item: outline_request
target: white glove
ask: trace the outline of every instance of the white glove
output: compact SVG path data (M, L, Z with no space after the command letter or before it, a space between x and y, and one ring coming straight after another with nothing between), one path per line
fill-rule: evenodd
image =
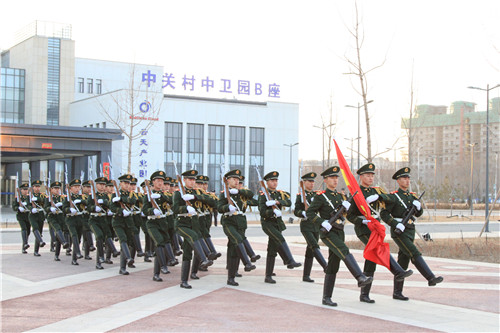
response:
M73 214L77 213L77 210L75 208L71 207L70 206L70 210L71 214Z
M277 209L274 209L273 211L276 216L277 217L281 217L282 215L282 214L281 210Z
M238 192L238 189L232 188L230 189L229 190L230 194L234 194L232 195L237 194L238 194L239 190Z
M307 218L305 210L304 212L303 210L302 214L304 218Z
M266 202L266 206L268 207L272 207L270 206L276 205L276 200L269 200L267 201Z
M78 204L82 202L81 201L80 199L77 199L73 201L74 204Z
M31 212L34 214L37 213L37 209L36 208L32 208Z
M108 210L107 215L109 216L113 216L113 212L110 210Z
M31 200L33 202L35 202L39 199L36 197L32 197Z
M322 222L321 226L328 231L330 231L332 227L332 226L329 222L325 220L326 221Z
M22 202L22 205L25 206L28 204L26 202Z
M345 208L347 210L349 209L351 205L350 202L345 200L345 201L342 202L342 204Z
M232 213L236 212L236 207L231 204L229 204L229 212Z
M102 199L98 199L97 201L99 204L103 204L103 200Z
M405 228L405 227L402 223L398 223L396 226L396 230L397 229L401 230L401 232L404 232Z
M422 210L421 209L421 204L418 200L414 200L412 204L415 206L418 211Z
M113 197L112 201L115 202L117 202L121 200L122 199L118 196L114 197Z
M60 207L64 204L61 202L59 202L55 204L56 207Z
M146 217L146 216L141 210L141 217Z
M196 210L192 207L190 206L185 207L187 208L187 212L192 215L195 215L196 214Z
M96 212L98 213L102 211L102 208L100 206L96 206L95 209Z
M128 210L124 209L122 211L124 217L127 217L131 215L129 214L131 214Z
M184 194L182 197L183 200L185 201L189 201L195 199L195 196L191 194Z
M157 193L152 193L151 196L152 199L157 199L161 197L161 195Z
M366 198L367 203L369 204L378 200L379 199L379 195L377 194L373 194L375 195L371 195Z
M153 211L155 216L157 216L161 215L161 211L160 210L155 208Z
M19 209L19 211L23 213L24 211L25 213L25 208L21 207L17 208Z
M53 213L57 212L56 211L56 208L54 207L50 207L50 211Z
M371 221L369 220L363 219L362 222L363 224L367 224Z

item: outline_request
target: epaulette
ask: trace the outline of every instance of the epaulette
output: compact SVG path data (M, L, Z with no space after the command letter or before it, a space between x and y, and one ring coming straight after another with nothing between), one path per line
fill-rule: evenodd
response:
M259 192L262 196L264 194L262 190L259 191Z
M414 192L409 192L412 194L416 196L418 194Z
M382 188L378 186L376 187L372 187L378 192L376 193L382 194L380 193L385 194L386 194L386 191Z
M321 194L326 193L326 191L318 191L317 190L316 195L323 195Z
M397 189L396 191L390 192L390 194L394 194L398 192Z

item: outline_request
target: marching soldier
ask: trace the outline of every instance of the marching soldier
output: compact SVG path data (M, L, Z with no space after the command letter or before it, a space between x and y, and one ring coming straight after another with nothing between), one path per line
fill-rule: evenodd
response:
M335 283L337 273L339 269L340 260L343 260L348 269L358 282L358 287L362 287L370 283L373 279L363 274L353 255L349 251L345 243L344 222L342 219L345 213L341 215L342 218L329 222L334 217L340 209L346 210L350 208L350 203L346 200L345 196L337 192L336 188L338 184L338 177L340 169L337 165L325 170L321 175L327 188L325 191L319 191L306 212L306 217L309 222L315 225L319 229L320 226L324 228L324 232L320 232L321 238L323 242L329 249L329 253L328 264L325 271L322 305L337 306L337 304L331 300Z
M28 203L29 199L28 192L29 184L25 183L19 186L21 194L18 200L14 200L12 205L13 209L16 213L16 217L21 229L22 241L23 242L22 249L23 254L27 253L27 249L31 246L28 243L28 239L30 232L30 227Z
M87 206L90 213L89 226L95 236L97 248L96 263L96 269L103 269L101 263L105 263L104 246L104 241L113 243L111 238L106 238L111 233L106 220L107 218L107 211L109 208L110 203L109 198L105 190L107 179L104 177L95 178L95 185L96 189L95 198L89 197L87 201Z
M360 168L357 172L359 176L361 190L363 195L373 211L373 217L380 221L380 212L391 199L381 187L372 187L374 181L375 167L374 163L368 163ZM367 225L370 221L365 218L356 205L351 205L347 214L347 219L355 225L355 232L358 238L366 245L370 239L371 232ZM394 258L390 255L390 271L399 282L413 273L412 270L404 271ZM371 282L361 288L360 301L368 303L375 303L375 301L369 298L369 294L371 287ZM365 260L363 272L367 276L373 277L376 268L376 264L370 260Z
M82 221L82 231L84 251L84 260L91 260L90 253L91 251L95 251L96 249L93 243L92 234L89 224L89 220L90 216L89 212L85 209L82 213L81 217ZM89 181L82 182L82 198L86 203L90 196L91 188Z
M391 227L391 236L394 241L399 247L398 258L398 263L405 271L408 267L410 260L418 270L428 281L428 286L434 286L444 280L441 276L436 277L427 265L414 243L415 233L415 225L410 217L406 224L401 223L408 213L411 208L414 207L415 217L419 217L424 213L420 202L414 192L409 192L410 180L410 168L406 167L397 171L392 178L398 183L399 189L390 194L393 200L381 211L381 218ZM393 299L408 301L409 298L402 294L404 280L398 280L394 277Z
M200 262L200 268L206 268L214 263L207 258L201 244L199 234L196 230L199 224L196 208L201 208L203 197L197 194L194 188L195 183L198 172L195 170L189 170L182 173L185 184L185 192L181 195L180 191L175 192L173 198L173 211L177 216L178 220L177 225L177 231L184 239L183 246L183 259L181 271L181 282L180 287L188 289L193 288L186 282L188 281L193 249Z
M33 192L27 206L29 210L29 220L32 227L33 234L35 235L35 241L34 256L40 256L39 251L39 247L44 247L46 243L42 240L42 233L44 224L45 216L43 206L46 195L40 192L40 188L43 183L39 180L34 180L31 185Z
M50 188L48 189L50 192L49 197L46 198L44 204L47 215L47 221L51 227L54 231L56 237L54 249L55 254L54 261L60 261L59 254L60 256L61 244L65 250L66 249L69 248L69 244L66 239L63 232L65 223L65 219L64 214L62 210L63 202L66 200L64 195L61 195L61 190L62 184L57 181L50 183Z
M169 224L174 226L174 228L172 229L168 229L173 231L170 235L172 241L172 245L174 250L175 255L178 256L182 255L181 245L181 241L180 237L176 231L175 223L174 223L176 218L175 217L173 213L173 211L171 211L171 213L167 216L167 220ZM176 189L176 180L171 177L166 177L166 179L169 183L168 191L171 195L172 201L173 204L173 196L174 192L178 191L178 186Z
M136 200L136 204L132 206L131 210L134 229L134 236L133 234L134 239L133 246L131 250L131 256L135 259L136 252L138 257L146 256L142 249L142 245L140 239L140 232L142 223L141 210L139 206L142 204L142 199L137 192L137 178L133 177L130 183L130 193L134 196Z
M82 183L80 179L74 179L69 184L69 196L63 204L63 211L66 215L66 219L65 221L70 233L73 246L71 265L79 265L77 259L83 258L80 251L79 241L82 235L83 226L82 217L81 219L82 213L86 208L85 202L83 200L82 195L79 194Z
M211 239L210 230L212 222L212 212L216 209L218 197L213 193L208 191L209 180L209 176L202 176L202 180L200 184L200 188L203 192L203 193L209 197L208 203L203 203L203 208L205 224L204 225L205 231L204 237L210 251L210 253L214 258L214 260L220 257L221 253L217 252L213 243Z
M240 285L235 280L240 258L245 266L244 270L248 272L256 268L251 262L246 251L241 232L239 226L244 218L244 214L241 209L243 205L243 199L248 200L253 197L253 192L244 189L238 190L241 173L239 169L228 171L224 176L228 188L221 193L218 200L217 210L222 214L221 221L224 232L228 238L228 279L226 284L236 286ZM230 197L228 199L227 191Z
M175 226L174 215L172 209L173 199L173 195L171 191L170 192L171 186L171 177L165 176L164 182L163 193L166 198L166 203L164 203L164 212L166 216L166 228L168 235L169 240L168 241L169 247L171 247L173 252L175 245L175 241L177 241L177 248L178 246L178 242L177 235L175 232ZM174 261L171 262L172 266L179 264L178 260L174 257Z
M147 216L142 212L146 190L145 182L143 181L140 185L142 192L139 191L138 195L139 199L138 207L140 208L141 212L140 217L141 215L141 225L140 227L145 235L144 261L147 262L151 262L150 256L151 258L152 256L153 248L153 244L150 243L152 243L151 238L147 229Z
M300 226L300 230L306 241L307 245L305 256L303 276L302 280L305 282L315 282L310 277L314 257L316 259L326 273L327 264L325 259L322 254L318 243L319 237L319 225L314 223L306 217L306 207L301 194L297 194L295 203L294 216L301 218ZM314 181L317 175L314 171L301 176L303 182L305 194L305 198L308 206L310 206L315 195L313 191Z
M105 192L107 195L109 204L107 212L105 221L106 221L107 228L104 228L106 241L106 255L104 263L109 264L113 264L113 261L111 259L111 255L115 258L121 254L115 247L114 240L115 236L113 227L112 222L114 214L110 207L112 199L116 196L114 192L114 185L112 181L107 180L105 187Z
M286 227L282 219L281 207L291 207L290 195L283 191L277 189L279 173L275 170L265 175L263 179L266 183L269 195L269 200L266 199L266 195L261 192L259 199L259 210L261 218L261 223L263 231L269 236L267 250L265 282L273 284L277 282L271 278L274 270L275 259L278 252L281 256L287 268L291 269L302 266L295 261L289 248L282 234Z

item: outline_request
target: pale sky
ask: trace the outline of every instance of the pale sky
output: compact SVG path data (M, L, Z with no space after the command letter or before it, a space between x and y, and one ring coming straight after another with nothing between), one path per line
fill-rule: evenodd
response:
M250 97L254 99L300 103L299 159L321 159L321 131L312 125L321 125L321 113L327 119L329 99L332 95L337 139L345 155L349 155L347 138L355 138L357 134L357 109L345 108L345 104L356 105L361 100L352 87L359 89L359 81L344 73L349 71L344 56L354 57L354 42L346 27L352 28L354 20L354 1L340 0L318 1L141 1L9 1L2 4L2 18L0 22L0 49L11 47L14 33L35 20L71 23L77 57L160 65L178 77L193 75L200 80L207 76L216 79L228 79L280 84L281 98ZM359 0L358 5L366 39L362 49L362 62L365 70L379 65L385 60L385 64L368 75L368 99L375 101L369 105L372 124L373 153L386 149L401 135L400 118L409 114L412 67L416 104L450 105L454 101L463 100L477 103L477 110L486 110L486 93L465 88L469 86L485 87L500 84L500 0L452 1L393 1ZM366 152L364 116L361 121L362 152ZM500 88L490 92L490 98L500 96ZM392 160L395 154L391 151L384 156ZM396 147L407 144L404 139ZM189 94L177 89L174 93Z

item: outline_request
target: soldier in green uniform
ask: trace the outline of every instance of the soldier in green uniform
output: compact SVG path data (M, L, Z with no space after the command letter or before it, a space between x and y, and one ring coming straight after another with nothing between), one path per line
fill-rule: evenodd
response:
M61 244L65 250L66 249L69 248L69 244L66 239L64 235L63 230L65 223L65 219L64 214L62 210L63 203L66 199L65 196L61 195L61 190L62 184L57 181L51 183L49 188L50 194L45 200L44 206L47 214L47 221L51 227L54 231L56 237L54 249L55 254L54 261L60 261L59 254L60 256Z
M218 196L208 191L209 180L209 176L202 176L199 184L199 188L204 195L208 196L206 203L203 204L203 214L204 224L203 226L205 229L203 236L206 243L210 251L209 258L213 258L214 261L222 255L217 251L211 239L210 231L212 220L212 212L217 206Z
M113 261L111 259L111 255L115 258L121 254L116 248L114 242L114 236L115 238L114 230L112 226L112 222L114 214L110 207L111 205L112 199L116 196L114 192L114 186L111 181L107 180L105 187L105 192L108 197L108 201L109 205L107 210L105 219L107 227L102 230L105 231L106 247L106 255L104 263L109 264L113 264Z
M413 263L418 270L428 281L428 286L434 286L444 280L441 276L436 277L425 262L420 252L414 244L415 232L415 223L410 219L406 225L401 223L407 212L414 205L416 212L413 217L419 217L424 213L420 202L414 192L409 192L410 180L410 168L406 167L397 171L392 178L397 182L399 189L391 193L392 200L381 212L381 218L391 227L391 236L394 241L399 247L398 258L398 262L403 269L407 269L410 261ZM393 298L399 300L407 300L410 299L402 294L404 280L398 280L394 278Z
M179 256L183 253L180 246L180 237L176 231L175 222L175 216L171 208L167 216L167 221L169 226L169 235L171 239L174 252L175 256ZM176 189L176 180L171 177L166 176L166 179L169 184L168 190L169 194L165 194L170 196L173 205L173 195L178 189ZM170 228L171 224L173 228Z
M147 229L147 216L143 213L142 209L143 207L146 190L145 182L144 181L139 185L143 192L139 191L138 195L139 199L138 207L140 208L141 212L140 217L141 215L141 224L140 228L141 228L145 236L144 259L145 262L149 262L153 261L150 259L153 255L152 256L153 249L151 237Z
M261 220L261 225L263 230L268 236L265 282L273 284L277 282L271 278L274 270L275 259L278 252L281 256L287 268L292 269L301 266L301 263L297 263L294 259L286 241L281 233L287 228L282 219L281 207L291 207L290 195L283 191L277 190L279 173L276 171L272 171L267 174L263 178L266 183L269 197L262 191L259 197L259 209Z
M368 163L360 168L357 172L359 176L361 190L363 195L373 211L372 216L376 219L380 221L380 212L391 199L381 187L372 187L374 181L375 167L374 163ZM347 219L355 225L354 229L357 236L366 246L372 233L366 224L370 221L365 218L356 205L351 205L347 214ZM410 270L404 271L394 258L390 255L390 270L397 280L403 280L414 272ZM371 287L371 283L361 287L360 302L375 303L375 301L369 298L369 294ZM365 259L363 273L368 276L373 277L376 267L376 263Z
M243 199L248 200L252 198L254 194L250 191L244 189L238 190L241 171L237 169L227 172L224 177L227 184L230 198L227 197L225 189L219 196L217 208L218 212L222 214L221 221L224 232L228 238L228 278L227 285L237 286L239 285L235 280L239 260L241 259L245 266L244 270L248 272L256 268L251 262L247 254L243 241L243 237L240 226L244 218L244 214L241 209L243 203Z
M80 251L79 239L82 235L83 225L81 217L82 213L86 208L85 203L81 194L79 194L82 183L80 179L74 179L69 184L69 196L63 204L62 209L66 216L65 221L70 233L73 246L71 265L79 265L77 259L83 258Z
M315 282L310 277L313 262L314 257L322 267L324 271L326 271L327 265L326 261L322 254L318 243L319 237L319 225L314 223L306 217L306 207L301 194L298 193L295 201L294 216L301 218L300 226L300 230L306 241L307 245L305 255L303 276L302 280L305 282ZM314 180L317 175L315 172L310 172L301 177L304 187L305 195L308 208L314 199L315 193L313 190L314 184Z
M28 217L30 222L35 239L34 256L40 256L39 252L39 247L44 247L45 243L42 238L42 233L44 224L45 216L43 208L44 203L46 195L40 192L40 188L42 184L41 180L36 180L32 182L32 191L30 199L27 206L30 212Z
M196 170L189 170L182 173L183 179L185 183L185 192L178 191L174 193L172 210L177 216L177 223L176 221L177 232L185 239L182 245L183 253L183 258L181 272L181 282L180 287L188 289L193 288L186 282L188 281L193 249L200 262L200 267L204 268L213 264L213 262L207 258L201 244L199 233L196 231L199 225L197 213L197 209L201 208L204 198L200 195L196 193L195 186L196 177L198 173Z
M335 283L337 273L339 269L340 260L344 261L345 265L358 282L358 286L362 287L372 282L372 278L363 274L353 255L349 251L345 243L344 222L343 217L334 221L330 221L343 206L345 210L349 209L350 204L344 195L336 191L340 169L337 165L327 169L322 173L327 189L324 191L319 191L312 201L306 213L307 220L316 226L324 229L320 234L322 241L329 249L329 253L328 264L325 273L322 304L330 306L337 306L337 304L331 300Z
M16 213L16 217L21 229L22 241L22 252L23 254L27 253L27 249L30 247L28 243L28 239L30 232L30 224L28 215L29 213L28 204L29 200L28 193L29 183L25 183L19 186L19 188L21 193L20 197L13 201L12 205L13 209Z
M85 209L82 213L81 217L82 223L82 230L84 253L84 260L93 260L90 256L90 252L97 250L96 249L93 243L92 234L89 223L90 213ZM87 201L90 196L91 188L89 181L84 181L82 184L82 200Z
M141 208L139 207L142 203L143 199L137 192L137 178L133 177L130 183L130 193L134 196L136 200L136 204L132 206L131 210L132 214L132 218L134 226L134 233L133 235L134 239L133 246L131 250L131 254L132 258L135 258L136 253L138 257L142 257L146 255L145 254L142 249L142 245L140 239L140 233L142 222L141 212Z

